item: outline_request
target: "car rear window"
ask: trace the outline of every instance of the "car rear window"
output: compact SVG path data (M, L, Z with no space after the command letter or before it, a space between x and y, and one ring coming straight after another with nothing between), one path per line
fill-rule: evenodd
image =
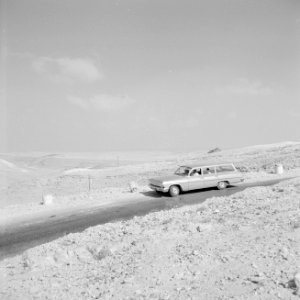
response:
M230 172L234 171L234 167L231 165L220 165L222 166L218 166L217 165L216 170L218 173Z

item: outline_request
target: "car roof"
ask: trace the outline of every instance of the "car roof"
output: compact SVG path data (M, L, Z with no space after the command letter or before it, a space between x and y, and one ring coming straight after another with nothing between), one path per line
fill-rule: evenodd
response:
M206 162L204 163L196 163L190 164L180 165L180 167L197 168L204 167L216 166L225 165L233 165L233 163L231 162L224 162L220 163L216 162Z

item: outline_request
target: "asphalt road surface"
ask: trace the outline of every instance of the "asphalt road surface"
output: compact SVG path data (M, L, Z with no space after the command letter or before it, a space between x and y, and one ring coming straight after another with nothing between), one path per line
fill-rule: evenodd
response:
M65 216L59 216L53 215L46 219L34 220L30 222L10 226L1 231L0 236L0 260L12 256L19 254L28 249L44 243L46 243L70 233L80 232L89 227L105 223L131 219L135 216L142 216L155 211L166 210L177 207L202 203L208 198L222 196L228 196L250 187L259 186L267 186L276 184L284 179L277 179L260 182L229 187L225 190L209 189L205 189L191 192L187 192L175 198L157 194L154 192L143 193L145 197L150 197L149 201L145 201L143 196L143 201L117 205L119 206L101 207L92 210L89 209Z

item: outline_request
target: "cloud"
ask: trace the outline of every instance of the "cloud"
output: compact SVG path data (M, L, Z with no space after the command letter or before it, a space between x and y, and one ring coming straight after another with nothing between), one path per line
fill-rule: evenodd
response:
M290 110L289 112L288 110L288 114L292 117L296 118L300 118L300 111L294 111Z
M236 119L238 115L237 116L237 112L233 111L232 111L228 113L227 116L228 119Z
M103 74L99 70L93 61L89 59L80 58L72 59L67 57L63 58L39 57L34 60L32 65L34 70L39 74L43 74L47 76L52 80L59 83L92 82L103 79Z
M219 94L243 95L248 96L246 95L255 96L265 96L273 94L273 90L269 87L262 84L261 82L257 81L248 81L250 80L244 78L240 78L240 79L235 80L235 82L231 84L216 89L216 93Z
M197 108L193 110L195 111L194 112L199 118L199 116L203 116L204 115L204 111L202 109L198 108Z
M7 54L10 56L15 57L13 58L26 59L34 59L35 57L35 56L33 53L29 52L21 52L15 51L11 51Z
M93 96L90 100L91 105L98 110L103 111L110 111L119 110L124 108L129 105L133 104L134 100L127 96L116 96L104 94Z
M113 95L103 94L99 94L92 97L86 99L74 96L69 95L67 99L69 101L68 102L85 110L95 110L103 112L107 112L118 111L123 109L130 105L134 104L134 100L128 96L124 95Z
M192 117L188 118L189 119L183 121L182 126L182 127L187 128L194 128L199 126L199 120L197 118Z
M85 110L88 110L90 106L89 102L81 98L74 96L69 95L67 99L69 103L74 104L72 105L77 106Z

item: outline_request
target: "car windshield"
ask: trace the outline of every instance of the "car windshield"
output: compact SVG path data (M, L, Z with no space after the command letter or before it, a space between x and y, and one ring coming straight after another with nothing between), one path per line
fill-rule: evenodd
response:
M186 176L190 173L188 172L192 169L190 167L186 167L182 166L178 168L175 173L177 175L184 176Z

